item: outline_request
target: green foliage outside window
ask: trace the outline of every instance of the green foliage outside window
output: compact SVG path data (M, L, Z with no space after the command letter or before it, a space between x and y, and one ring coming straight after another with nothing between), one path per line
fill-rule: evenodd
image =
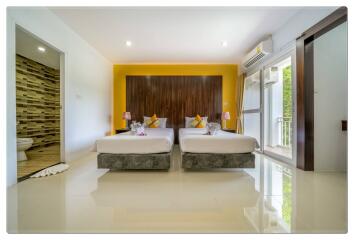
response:
M284 68L283 69L283 111L282 138L282 144L286 146L292 145L291 144L291 131L290 131L292 119L292 88L291 69L291 65L288 66Z
M291 226L292 207L292 196L291 191L292 193L292 188L291 177L285 173L283 173L283 194L282 213L282 217L285 222L290 226Z
M285 118L290 117L291 119L292 115L292 90L291 71L291 65L290 65L283 69L283 117Z

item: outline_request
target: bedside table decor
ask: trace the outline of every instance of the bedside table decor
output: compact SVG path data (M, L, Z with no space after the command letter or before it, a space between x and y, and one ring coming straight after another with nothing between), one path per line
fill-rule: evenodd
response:
M215 122L210 122L209 124L208 122L206 126L207 130L207 134L210 135L216 135L217 133L221 128L220 124Z
M129 128L129 120L131 120L131 113L129 112L123 112L122 117L123 120L126 120L126 128Z
M133 135L140 136L146 136L145 129L145 124L143 124L139 122L133 122L131 125L131 131Z

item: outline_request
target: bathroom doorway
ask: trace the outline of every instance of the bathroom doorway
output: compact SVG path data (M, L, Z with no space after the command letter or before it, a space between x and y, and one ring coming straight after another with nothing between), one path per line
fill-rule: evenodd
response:
M61 118L62 114L61 107L61 73L60 69L61 65L61 53L37 37L16 25L16 122L17 144L17 177L19 181L26 179L34 173L46 168L57 164L61 162Z

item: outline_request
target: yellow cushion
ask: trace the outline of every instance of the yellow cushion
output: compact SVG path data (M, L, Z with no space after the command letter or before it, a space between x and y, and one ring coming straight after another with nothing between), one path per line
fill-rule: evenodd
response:
M197 115L193 121L192 121L191 125L196 128L205 128L205 121L201 118L199 114L197 114Z
M160 124L160 122L155 113L146 123L147 127L150 128L158 128Z

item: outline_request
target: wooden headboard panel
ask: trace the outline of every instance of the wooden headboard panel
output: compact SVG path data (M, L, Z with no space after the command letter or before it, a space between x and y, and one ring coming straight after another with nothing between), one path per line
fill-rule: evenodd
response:
M143 121L143 116L152 116L155 112L158 117L164 117L168 118L167 123L167 127L175 129L175 137L178 141L178 129L185 127L185 116L193 117L197 114L204 116L208 116L208 121L220 121L222 110L222 76L126 76L126 110L131 112L132 120Z

